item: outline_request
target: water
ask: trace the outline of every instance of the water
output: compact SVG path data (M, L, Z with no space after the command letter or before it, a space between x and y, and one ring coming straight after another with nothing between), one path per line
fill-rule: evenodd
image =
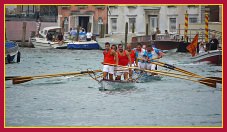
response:
M6 81L6 126L38 126L52 126L56 127L79 126L124 126L128 127L133 126L162 127L173 126L203 126L207 127L222 126L222 87L219 83L216 89L207 86L199 83L167 77L164 77L160 80L144 83L136 83L134 88L129 89L125 89L109 91L99 91L100 85L88 76L72 77L60 77L45 79L40 79L34 80L24 83L13 85L11 81ZM81 50L33 49L24 48L20 49L22 54L21 63L6 64L6 76L18 75L21 76L28 76L44 74L52 74L70 72L75 72L90 69L96 70L102 68L101 62L103 58L102 51L96 50L88 50L90 51ZM169 53L162 60L162 61L204 76L216 76L221 77L222 73L222 67L218 66L212 66L205 63L196 64L190 63L189 54L179 53Z

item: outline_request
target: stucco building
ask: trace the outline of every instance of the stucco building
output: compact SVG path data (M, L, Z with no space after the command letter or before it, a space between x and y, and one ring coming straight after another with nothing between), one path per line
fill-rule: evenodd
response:
M70 28L75 28L78 26L82 27L83 28L87 31L88 29L88 23L91 23L91 32L94 34L99 34L99 33L101 29L101 24L107 25L108 21L107 16L107 6L97 5L69 5L65 6L59 6L58 9L58 25L64 25L64 31L66 32L70 30Z

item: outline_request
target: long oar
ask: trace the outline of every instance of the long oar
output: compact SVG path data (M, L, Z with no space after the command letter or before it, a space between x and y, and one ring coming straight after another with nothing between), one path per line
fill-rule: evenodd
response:
M206 79L202 80L195 80L188 78L183 77L178 75L179 76L168 73L164 73L160 71L151 70L147 70L141 69L137 67L131 67L118 65L114 64L104 63L104 65L121 66L119 67L128 68L135 69L147 72L154 73L162 75L176 78L183 79L191 81L196 82L203 84L204 84L211 87L216 88L216 82L212 81L204 80Z
M6 76L5 78L6 82L8 80L12 80L14 78L19 77L21 76Z
M13 84L18 84L30 81L35 79L50 78L54 77L67 76L73 75L84 74L97 72L101 72L101 70L95 70L93 71L86 71L76 72L68 73L52 74L41 75L33 76L26 76L18 77L11 79L13 80Z
M168 74L180 76L184 77L193 78L198 78L204 80L202 81L206 80L207 82L211 82L212 83L217 81L206 78L202 78L197 76L185 74L181 74L177 73L164 71L156 70L151 70L149 71L153 71L159 74L159 73ZM124 68L121 70L114 70L117 71L124 71L126 69L130 69L128 68ZM137 66L136 68L138 68Z
M157 61L153 62L151 62L151 63L164 67L168 69L174 70L185 74L186 75L191 75L195 77L196 78L201 78L199 79L214 81L218 83L222 83L222 78L218 77L204 77L200 75L190 72L174 66L163 62ZM159 59L158 57L156 58L151 59L153 60Z
M215 81L218 83L222 83L222 78L216 77L204 77L200 75L190 72L174 66L169 64L158 61L159 62L151 62L151 63L164 67L168 69L174 70L188 75L192 75L199 78L204 79Z

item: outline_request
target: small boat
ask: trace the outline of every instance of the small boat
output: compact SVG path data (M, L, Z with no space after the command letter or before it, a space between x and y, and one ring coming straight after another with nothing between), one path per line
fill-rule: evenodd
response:
M71 42L69 40L65 40L64 43L63 45L62 43L62 45L57 42L53 41L46 40L48 39L46 37L48 33L52 35L55 39L56 38L58 33L60 33L61 29L61 27L57 26L51 26L53 27L48 27L42 28L44 29L39 32L39 37L34 37L30 39L31 42L35 48L51 48L62 49L66 49L67 47L67 43Z
M87 50L96 49L100 49L100 47L98 43L96 42L98 41L92 40L90 41L83 41L71 42L67 44L67 48L70 49L82 49Z
M166 34L157 34L155 41L154 39L153 41L152 36L140 36L132 37L132 47L136 47L137 43L141 43L143 45L148 45L152 44L153 47L163 50L171 50L172 52L176 52L177 50L177 49L182 42L179 41L179 35L175 34L169 34L168 38L167 36L166 38Z
M157 39L153 40L153 46L159 49L164 50L168 50L175 51L176 53L178 46L179 48L180 43L183 43L179 41L179 35L175 34L170 34L172 33L168 34L168 36L165 34L157 34L156 38Z
M19 52L19 48L18 44L15 43L11 41L7 41L5 44L5 63L10 63L14 61L15 56L17 56L16 61L17 63L21 61L20 60L21 53Z
M197 55L191 58L193 62L209 62L207 63L218 65L222 65L222 50L211 50L213 51L204 52Z
M124 89L131 88L135 87L135 82L133 81L117 80L105 80L103 79L99 81L99 83L101 86L100 90L111 90Z

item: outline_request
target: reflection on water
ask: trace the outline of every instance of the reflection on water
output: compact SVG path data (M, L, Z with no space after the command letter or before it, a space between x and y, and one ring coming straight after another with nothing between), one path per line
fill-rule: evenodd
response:
M216 89L208 87L202 84L184 80L163 76L158 80L141 83L136 83L132 86L126 85L126 87L119 86L118 88L114 89L103 90L100 84L96 81L92 79L87 75L77 77L71 76L52 78L36 79L22 84L14 85L10 81L6 81L6 126L222 126L222 85L218 83ZM45 49L35 49L21 48L22 55L21 62L12 64L6 65L6 76L31 76L45 74L53 74L71 72L75 72L90 69L96 70L102 68L101 62L103 61L103 56L102 51L94 50L67 50ZM218 66L213 66L201 63L196 64L189 61L190 54L180 53L167 54L161 61L192 72L205 76L209 76L222 77L222 67ZM158 70L169 70L159 67ZM111 87L116 84L110 84Z

